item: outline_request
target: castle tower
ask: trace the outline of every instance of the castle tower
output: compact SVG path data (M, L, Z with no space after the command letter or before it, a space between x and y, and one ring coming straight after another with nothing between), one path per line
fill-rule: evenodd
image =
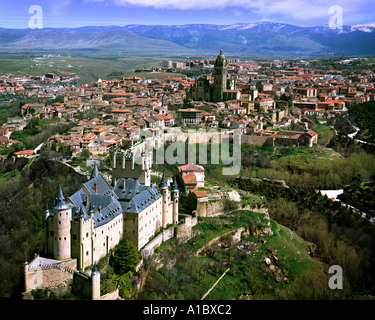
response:
M94 269L94 270L92 273L91 279L92 281L92 300L100 300L100 273L97 269L96 263Z
M81 270L84 268L84 233L83 229L84 219L84 213L81 206L79 214L79 244L80 242L79 249L79 257L77 263L78 268ZM85 199L88 199L88 195L87 198Z
M179 188L178 188L176 176L174 176L173 179L173 184L171 192L172 193L173 209L173 222L174 224L178 224L178 215L179 197Z
M25 286L25 292L28 292L30 290L29 283L29 277L28 270L29 272L28 266L28 262L26 258L25 261L24 266Z
M162 204L162 227L165 228L167 227L168 206L168 187L165 175L165 173L163 173L162 182L161 180L160 188L162 191L162 198L163 203Z
M53 208L54 220L53 226L54 230L54 258L58 260L63 260L71 258L71 227L72 209L65 203L64 198L60 184Z
M213 94L213 102L218 102L223 100L224 92L227 88L227 61L224 55L222 50L221 50L219 55L216 60L214 66L213 75L214 79Z

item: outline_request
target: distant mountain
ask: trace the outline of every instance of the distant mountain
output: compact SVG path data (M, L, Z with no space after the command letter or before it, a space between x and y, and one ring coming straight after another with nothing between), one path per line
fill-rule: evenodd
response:
M344 55L375 55L375 23L366 25L346 26L341 30L334 30L327 26L307 27L300 27L287 24L263 22L262 23L225 25L214 25L200 24L167 26L163 25L159 26L133 25L126 26L127 30L131 31L136 34L155 39L167 40L190 49L203 49L217 51L221 47L225 52L249 55L294 56L321 56Z
M0 52L15 53L37 52L82 53L102 55L152 55L175 54L183 54L190 51L185 48L171 42L163 40L149 38L134 34L123 27L86 27L69 29L67 28L47 28L39 30L23 29L0 29Z
M101 55L173 55L216 54L221 47L226 52L235 55L289 57L375 55L375 23L350 26L346 26L341 30L332 30L329 26L301 27L280 23L262 22L261 23L224 25L202 24L176 25L137 25L102 27L60 28L56 29L48 28L40 30L22 29L8 29L0 28L0 52L56 52L85 53Z

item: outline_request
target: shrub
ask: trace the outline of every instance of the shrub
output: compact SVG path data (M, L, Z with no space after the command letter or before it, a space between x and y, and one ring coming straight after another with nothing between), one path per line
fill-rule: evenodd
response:
M114 249L113 262L113 266L116 274L120 274L121 275L128 272L133 270L139 262L141 258L139 253L132 242L123 237Z

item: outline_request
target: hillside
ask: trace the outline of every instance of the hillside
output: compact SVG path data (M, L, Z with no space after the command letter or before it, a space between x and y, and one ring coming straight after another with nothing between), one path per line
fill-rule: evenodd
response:
M21 170L15 169L11 172L0 175L0 271L2 275L0 282L0 297L8 297L19 298L24 287L23 278L23 264L26 257L29 261L35 253L42 253L44 246L44 212L47 201L51 207L59 185L61 185L65 194L70 194L76 191L82 182L87 181L86 177L78 175L74 170L62 164L43 158L33 159Z
M227 269L229 270L218 284L204 299L211 300L258 299L270 299L321 298L328 295L324 287L326 280L322 263L310 256L312 244L303 240L290 230L271 220L272 237L264 237L259 234L264 228L264 214L244 210L240 210L219 217L211 218L200 218L200 223L194 227L195 236L186 243L178 243L174 240L164 243L157 251L156 260L160 265L152 267L144 287L139 294L138 299L185 299L200 300ZM303 294L299 286L302 282L315 283L309 288L303 288ZM320 288L319 296L314 296L313 291ZM153 266L150 261L148 265Z

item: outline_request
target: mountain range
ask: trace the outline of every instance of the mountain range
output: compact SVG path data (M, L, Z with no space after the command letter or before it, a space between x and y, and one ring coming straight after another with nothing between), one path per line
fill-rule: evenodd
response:
M229 25L199 24L177 25L139 25L68 28L20 29L8 29L0 28L0 53L71 53L97 55L164 55L169 56L215 54L222 48L227 54L241 56L298 57L351 56L368 56L375 55L375 23L347 26L340 29L332 29L328 26L302 27L287 24L267 22L249 24L245 23Z

